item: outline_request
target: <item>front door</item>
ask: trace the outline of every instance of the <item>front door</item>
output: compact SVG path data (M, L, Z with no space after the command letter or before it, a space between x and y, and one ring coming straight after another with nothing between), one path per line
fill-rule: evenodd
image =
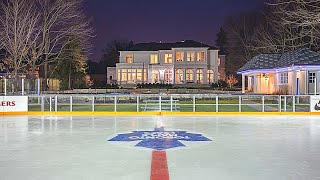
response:
M316 78L316 73L317 75L316 71L309 71L308 76L308 93L311 94L315 94L315 86L316 82L315 84Z

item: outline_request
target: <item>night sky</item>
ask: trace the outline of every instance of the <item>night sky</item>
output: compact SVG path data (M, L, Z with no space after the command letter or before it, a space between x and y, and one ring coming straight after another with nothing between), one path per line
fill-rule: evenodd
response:
M257 10L261 9L265 0L87 0L84 5L88 14L92 19L92 23L94 27L96 36L92 41L93 47L92 53L90 56L90 60L100 61L103 49L109 41L120 39L125 40L131 40L136 43L143 42L172 42L184 40L194 40L211 45L215 45L215 36L227 16L243 12Z

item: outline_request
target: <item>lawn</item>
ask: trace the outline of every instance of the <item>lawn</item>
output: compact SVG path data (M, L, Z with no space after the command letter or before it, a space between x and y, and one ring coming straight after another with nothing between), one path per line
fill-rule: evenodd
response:
M195 106L195 112L216 112L216 105L214 101L202 101L197 103ZM239 104L238 106L234 100L229 102L225 101L219 105L219 112L239 112ZM137 112L137 104L131 103L133 104L117 104L117 112ZM114 112L115 110L114 104L96 104L93 109L98 112ZM193 102L182 101L177 104L179 108L180 112L193 112ZM73 104L72 111L76 112L83 111L92 111L92 105L79 104L74 106ZM258 112L258 109L251 106L243 105L241 107L242 111L247 112ZM58 112L70 112L70 105L57 105ZM41 105L29 105L29 111L41 111ZM138 110L144 112L145 104L140 104ZM50 111L50 107L47 105L45 105L45 111ZM153 104L155 111L157 110L158 104ZM170 110L170 105L166 107L168 112ZM54 111L54 107L52 107L51 111Z

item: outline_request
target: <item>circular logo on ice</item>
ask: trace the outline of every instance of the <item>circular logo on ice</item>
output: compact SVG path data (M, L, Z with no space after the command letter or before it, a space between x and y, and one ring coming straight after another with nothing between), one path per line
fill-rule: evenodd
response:
M188 133L187 131L166 131L162 128L157 128L153 131L133 131L130 133L123 134L119 134L115 137L107 141L120 142L129 142L136 141L139 143L134 146L137 147L142 147L151 149L156 150L163 150L180 147L184 147L185 145L180 141L198 142L211 141L210 139L205 137L201 134Z

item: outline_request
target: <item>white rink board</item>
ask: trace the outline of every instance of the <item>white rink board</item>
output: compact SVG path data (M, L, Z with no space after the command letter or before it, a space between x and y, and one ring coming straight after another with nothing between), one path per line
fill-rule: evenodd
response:
M310 107L310 111L313 112L320 112L320 96L311 96Z
M1 96L0 99L0 112L28 112L28 97L26 96Z

